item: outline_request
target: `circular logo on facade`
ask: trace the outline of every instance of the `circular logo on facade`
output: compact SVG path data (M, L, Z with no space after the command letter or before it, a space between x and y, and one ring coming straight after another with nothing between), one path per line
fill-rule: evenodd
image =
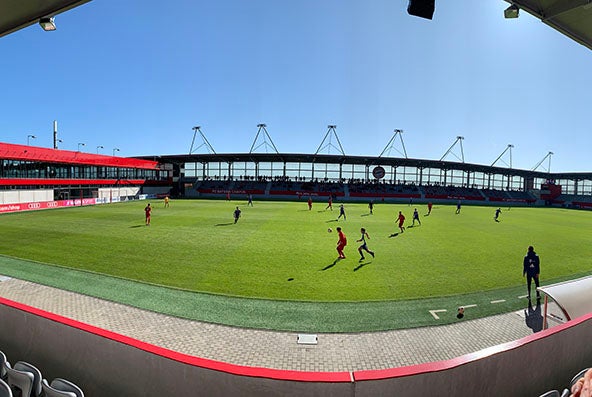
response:
M373 176L377 179L380 179L384 177L386 173L384 168L380 166L378 166L374 168L372 172Z

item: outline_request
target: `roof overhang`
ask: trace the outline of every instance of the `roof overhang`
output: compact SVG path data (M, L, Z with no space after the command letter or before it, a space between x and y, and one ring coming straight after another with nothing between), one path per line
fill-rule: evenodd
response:
M507 2L515 5L539 19L544 23L590 49L592 49L592 0L504 0Z
M91 1L91 0L2 0L0 3L0 37L4 36L33 24L37 24L42 17L51 17Z

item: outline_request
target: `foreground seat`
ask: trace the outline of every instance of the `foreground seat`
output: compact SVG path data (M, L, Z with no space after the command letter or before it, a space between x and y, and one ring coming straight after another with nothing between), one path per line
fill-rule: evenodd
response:
M22 397L39 397L42 391L41 384L42 376L40 371L34 365L19 360L14 366L14 368L11 368L8 362L4 365L7 372L7 382L9 386L20 389Z
M9 385L7 383L0 379L0 397L13 397L13 395Z
M61 378L57 378L52 381L50 385L46 379L42 379L42 387L45 397L84 397L84 393L78 386L71 382L67 380Z
M7 358L5 354L1 351L0 352L0 380L6 380L6 372L5 363L7 362Z

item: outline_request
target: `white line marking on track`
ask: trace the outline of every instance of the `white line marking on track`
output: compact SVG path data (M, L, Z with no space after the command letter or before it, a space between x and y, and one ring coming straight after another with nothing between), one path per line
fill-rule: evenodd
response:
M517 298L522 299L529 297L528 296L528 295L522 295Z
M461 306L466 309L466 308L477 307L477 304L469 304L471 305L467 305Z
M491 304L502 303L506 301L505 299L500 299L502 300L495 300L490 302Z
M430 314L437 320L441 318L436 314L442 312L447 312L447 310L445 309L440 309L436 310L429 310Z

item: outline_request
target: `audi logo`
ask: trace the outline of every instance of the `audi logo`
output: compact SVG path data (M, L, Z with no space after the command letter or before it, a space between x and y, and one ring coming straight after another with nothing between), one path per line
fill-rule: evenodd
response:
M47 204L46 202L47 208L53 208L58 207L59 204L56 202L48 202Z
M29 203L28 206L29 209L37 209L41 208L41 203Z

